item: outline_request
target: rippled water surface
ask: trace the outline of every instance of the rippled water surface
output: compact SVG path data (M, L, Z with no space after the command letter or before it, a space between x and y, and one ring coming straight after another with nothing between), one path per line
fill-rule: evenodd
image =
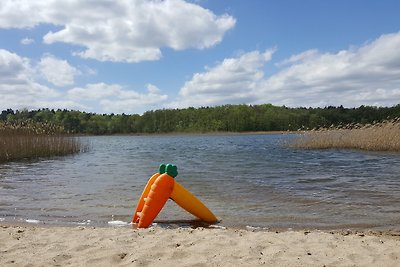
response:
M19 162L0 165L0 221L25 221L68 225L83 224L106 225L113 221L129 223L137 201L149 177L157 171L159 163L174 163L178 165L179 174L176 179L201 200L221 219L220 225L234 227L251 226L273 228L371 228L400 229L400 154L337 150L302 150L285 148L283 143L293 137L289 135L232 135L224 136L195 135L191 136L122 136L82 137L82 141L91 144L91 151L78 155L31 162ZM181 209L169 200L157 219L161 223L185 222L194 218Z

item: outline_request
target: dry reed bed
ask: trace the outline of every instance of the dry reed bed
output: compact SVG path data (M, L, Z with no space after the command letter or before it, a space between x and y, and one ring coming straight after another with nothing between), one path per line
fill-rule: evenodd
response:
M288 146L295 148L314 149L329 149L333 148L338 149L357 149L375 151L391 151L400 152L400 118L379 123L363 125L350 125L335 127L331 127L327 129L314 130L304 133L299 137L294 139Z
M27 121L29 122L14 123L0 122L0 162L14 161L17 160L38 158L45 157L60 156L72 154L87 150L87 146L81 144L80 140L76 137L65 135L62 128L61 128L49 123L36 123Z

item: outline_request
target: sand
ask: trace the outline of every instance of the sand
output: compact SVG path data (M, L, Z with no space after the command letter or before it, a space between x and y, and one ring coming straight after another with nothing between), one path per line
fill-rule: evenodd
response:
M0 266L175 266L301 266L400 266L400 233L385 234L365 233L307 231L286 231L277 233L273 231L257 231L230 229L181 228L175 229L165 229L157 227L148 229L132 229L128 227L118 228L119 227L99 228L86 226L72 227L53 227L0 224Z

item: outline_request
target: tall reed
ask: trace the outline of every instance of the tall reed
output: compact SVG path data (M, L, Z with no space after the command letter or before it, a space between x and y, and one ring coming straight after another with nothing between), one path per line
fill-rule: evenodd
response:
M7 122L0 122L0 162L4 162L25 159L29 159L45 157L59 156L77 153L87 150L87 146L82 144L78 138L64 134L63 128L50 123L40 123L29 121L25 121L23 122L15 122L11 123Z
M327 129L322 129L305 132L289 144L289 147L309 149L328 149L332 148L343 149L357 149L375 151L396 151L400 152L400 118L392 120L378 123L363 125L358 124L334 127L332 126Z

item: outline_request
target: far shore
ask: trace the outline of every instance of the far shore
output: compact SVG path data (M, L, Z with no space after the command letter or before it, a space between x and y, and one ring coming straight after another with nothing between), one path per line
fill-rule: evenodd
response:
M75 136L224 136L245 135L274 135L293 134L297 134L304 133L304 131L257 131L239 132L235 132L221 131L215 132L216 131L212 132L181 132L159 133L130 133L124 134L120 133L116 134L92 135L88 135L78 134Z

